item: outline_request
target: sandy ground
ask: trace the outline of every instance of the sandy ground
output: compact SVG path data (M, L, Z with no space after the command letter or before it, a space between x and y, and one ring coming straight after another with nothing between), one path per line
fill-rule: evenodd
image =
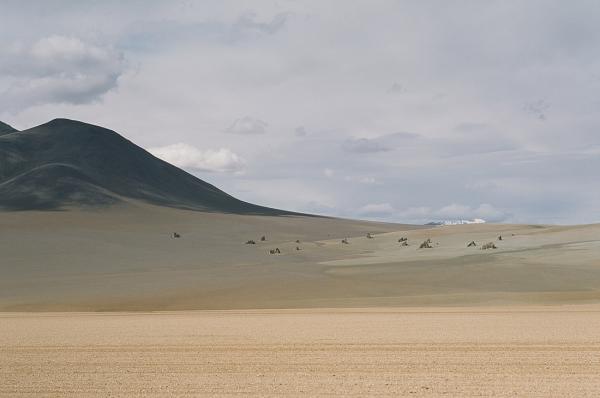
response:
M0 311L145 311L164 310L414 306L600 303L600 225L572 226L498 225L490 224L424 228L413 226L310 217L272 217L211 214L145 206L134 206L107 211L25 212L0 213ZM428 238L432 239L433 249L418 249L419 243ZM499 249L483 251L479 245L494 241ZM397 240L402 237L408 238L409 246L403 247ZM273 248L280 248L281 255L268 254ZM170 238L172 231L182 234L180 239ZM470 248L465 246L473 239L479 246ZM248 239L256 240L257 245L245 245ZM340 239L348 237L349 245L342 244ZM374 239L365 238L370 231ZM259 241L264 234L267 242Z
M452 308L267 310L233 311L190 311L159 313L0 313L0 397L47 396L98 397L117 396L414 396L482 396L593 397L600 392L600 306Z
M31 396L329 396L598 396L600 377L600 226L472 225L444 227L423 227L310 217L267 217L201 213L145 206L129 206L108 211L24 212L0 213L0 365L0 397ZM419 249L420 242L430 238L433 248ZM498 249L480 250L485 242L494 242ZM273 248L280 248L281 255L268 254ZM399 238L407 238L409 246L401 246ZM182 235L179 239L170 238L174 230ZM256 245L244 244L252 238Z

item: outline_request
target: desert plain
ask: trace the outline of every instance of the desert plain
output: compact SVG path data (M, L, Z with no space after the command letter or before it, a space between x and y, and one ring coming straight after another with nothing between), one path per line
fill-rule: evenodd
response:
M86 210L7 212L0 215L0 396L396 396L597 396L600 384L600 225L565 226L488 224L445 226L416 226L344 220L307 216L260 216L189 211L131 203L101 211ZM497 249L481 250L482 243L493 242ZM431 239L432 248L418 249L425 239ZM279 247L281 254L268 253ZM406 237L408 247L398 241ZM478 246L466 247L473 240Z

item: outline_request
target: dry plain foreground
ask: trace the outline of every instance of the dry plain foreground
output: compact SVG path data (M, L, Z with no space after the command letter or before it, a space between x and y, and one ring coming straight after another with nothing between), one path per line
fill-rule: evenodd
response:
M329 396L598 396L600 385L600 226L470 225L432 228L298 216L258 216L195 212L140 205L100 211L6 212L0 216L0 396ZM499 248L481 251L480 244L493 241ZM432 249L417 248L428 237L432 242ZM402 246L397 240L406 237L410 246ZM254 246L244 244L249 238L258 241ZM182 235L179 239L170 238L174 230ZM282 254L268 254L277 246ZM473 239L479 246L466 247Z
M225 396L391 396L455 397L476 396L596 397L600 387L600 305L563 307L522 307L448 308L267 310L175 312L161 313L5 313L0 315L0 397L42 396L46 397Z

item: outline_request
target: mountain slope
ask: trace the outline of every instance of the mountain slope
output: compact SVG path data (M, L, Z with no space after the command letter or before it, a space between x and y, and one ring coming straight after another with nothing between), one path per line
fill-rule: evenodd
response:
M9 134L17 131L17 130L7 124L4 123L0 121L0 136L7 134Z
M101 127L66 119L56 119L42 125L19 132L6 133L0 136L0 208L11 210L46 210L82 206L105 206L128 200L137 200L157 205L196 210L246 214L292 214L284 211L257 206L239 200L186 172L157 158L113 131Z

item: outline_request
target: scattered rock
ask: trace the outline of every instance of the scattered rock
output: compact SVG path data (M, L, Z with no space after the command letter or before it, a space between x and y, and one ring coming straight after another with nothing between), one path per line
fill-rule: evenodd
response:
M348 240L349 239L345 238L343 239L342 239L341 243L344 244L349 244Z
M245 243L248 244L255 244L257 243L253 240L249 240Z
M274 248L276 249L272 249L268 252L270 252L270 254L281 254L281 252L279 248Z
M497 249L496 245L492 242L490 242L483 244L481 248L482 250L493 249Z
M366 237L369 239L373 239L374 237L369 233L367 233Z
M406 242L408 241L408 238L404 237L402 237L399 239L398 240L399 243Z
M476 242L475 241L471 241L467 246L468 247L473 247L477 246Z
M504 240L503 239L501 235L499 236L498 237L499 242L500 241Z
M409 246L408 242L407 241L403 241L401 245L404 246Z
M260 240L262 241L266 241L266 236L262 236Z
M173 232L172 237L173 238L180 238L181 236L179 233L175 232Z

